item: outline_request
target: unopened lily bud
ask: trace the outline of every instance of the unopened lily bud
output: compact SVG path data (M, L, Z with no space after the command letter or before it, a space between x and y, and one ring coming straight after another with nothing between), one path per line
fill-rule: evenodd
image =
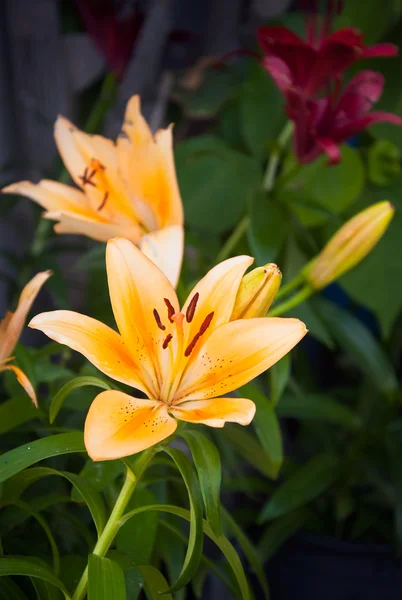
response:
M394 208L389 201L382 201L360 212L337 231L318 256L309 263L302 273L313 288L320 289L337 279L356 265L367 255L380 239L389 225L394 213Z
M265 316L273 301L281 283L281 272L275 264L270 263L262 267L256 268L244 276L239 287L232 314L231 320L259 317Z

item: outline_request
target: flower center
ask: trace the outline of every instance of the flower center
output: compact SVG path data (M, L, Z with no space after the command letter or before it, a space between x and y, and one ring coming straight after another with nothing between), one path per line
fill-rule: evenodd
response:
M100 212L104 207L108 199L109 195L109 191L106 179L104 173L106 168L97 158L92 158L88 167L85 168L83 175L78 176L82 182L83 187L88 185L96 188L104 192L104 195L100 205L95 209ZM94 177L96 177L96 182L94 181Z

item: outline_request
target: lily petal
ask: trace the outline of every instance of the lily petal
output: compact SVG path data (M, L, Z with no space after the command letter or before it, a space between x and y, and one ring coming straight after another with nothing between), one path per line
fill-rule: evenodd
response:
M118 391L111 391L101 392L93 402L90 408L85 422L84 439L89 456L94 460L107 460L119 458L137 453L156 444L171 435L177 429L177 422L169 415L165 404L144 399L138 399Z
M86 197L84 193L70 186L61 183L48 180L42 180L37 184L27 181L22 181L15 183L3 188L2 192L5 193L19 194L28 197L42 206L49 211L60 211L79 216L85 216L91 211ZM98 215L97 220L102 221L102 218Z
M176 405L185 400L194 400L213 397L223 393L228 393L244 385L274 364L294 347L304 336L307 332L305 325L297 319L289 318L256 318L230 322L214 331L205 343L195 360L188 366L176 395Z
M126 135L134 146L142 146L153 141L152 134L150 129L145 119L141 113L141 103L139 94L131 97L127 104L124 119L123 130ZM124 140L124 135L119 142Z
M76 184L81 188L83 184L80 175L82 175L85 169L88 165L84 157L80 151L73 133L78 130L69 120L59 115L55 123L54 130L54 137L59 153L61 156L64 164Z
M116 223L104 222L98 222L94 219L86 217L79 217L75 218L75 216L61 212L53 211L45 214L46 218L59 221L54 228L57 233L82 234L96 240L106 242L110 239L118 235L124 235L125 238L137 243L141 236L141 229L134 223L131 225L121 225Z
M256 408L254 402L248 399L240 398L232 398L223 397L217 398L184 402L170 410L175 417L183 421L194 423L201 423L213 427L223 427L226 422L234 422L243 425L248 425L252 420L255 414Z
M97 320L72 311L62 310L56 310L39 314L33 318L28 327L38 329L57 342L66 345L82 354L101 371L111 378L141 390L147 394L152 395L152 391L144 381L138 368L129 352L127 345L118 333Z
M181 311L186 315L190 305L199 294L193 316L186 328L186 346L194 339L208 315L214 313L210 325L202 337L204 343L215 329L229 322L231 317L238 290L246 269L252 264L254 259L248 256L237 256L221 262L208 272L206 276L194 287ZM199 347L197 344L190 356L194 357Z
M2 362L10 356L14 349L20 336L25 323L26 318L31 307L35 299L41 288L51 275L52 271L46 271L36 274L26 285L21 293L16 311L10 315L10 312L6 317L7 320L4 327L1 332L2 341L0 351L0 362Z
M184 243L184 230L180 225L167 227L150 233L142 237L139 242L139 247L144 254L164 273L171 283L173 287L176 287L179 279L183 257Z
M9 370L13 371L16 376L18 381L24 389L31 399L36 408L38 408L38 404L36 394L31 382L22 370L18 367L10 364L11 365L6 365L1 367L1 371Z
M153 379L157 376L161 385L162 379L161 365L163 361L161 352L165 352L162 347L163 342L171 327L165 299L169 301L175 312L179 312L179 306L176 294L172 285L156 265L128 240L121 238L116 238L108 242L106 253L106 259L109 290L114 316L120 332L126 344L139 366L148 377ZM156 319L160 318L160 327Z

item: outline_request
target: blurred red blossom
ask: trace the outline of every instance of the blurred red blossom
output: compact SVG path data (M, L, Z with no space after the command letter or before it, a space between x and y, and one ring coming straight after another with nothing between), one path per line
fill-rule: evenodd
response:
M372 124L378 122L387 122L402 126L402 118L390 113L382 111L370 112L371 108L380 98L383 90L384 80L382 74L365 69L351 80L342 91L336 90L333 94L326 97L314 98L307 98L300 89L292 88L287 91L286 112L295 125L294 140L294 151L300 163L310 163L321 154L326 153L329 159L329 164L337 164L341 157L339 145Z
M88 32L104 56L109 66L118 78L121 78L130 59L133 47L144 20L144 16L139 10L133 9L128 14L122 14L119 5L111 0L76 0L77 7Z

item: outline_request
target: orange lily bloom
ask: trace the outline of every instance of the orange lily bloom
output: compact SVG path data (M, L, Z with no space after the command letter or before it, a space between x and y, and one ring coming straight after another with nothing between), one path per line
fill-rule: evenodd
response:
M10 370L14 372L18 381L30 397L36 407L38 406L35 391L31 383L28 378L21 369L14 365L8 364L13 358L12 353L17 343L23 329L27 315L34 301L42 286L51 275L51 271L45 271L37 274L31 281L27 283L22 292L15 313L8 312L0 322L0 371Z
M180 273L183 251L183 209L175 171L172 144L172 128L162 129L153 136L140 111L140 96L133 96L128 102L122 130L115 143L99 135L90 135L81 131L65 118L59 116L55 125L55 140L60 154L73 180L80 189L54 181L42 180L37 185L26 180L7 186L2 192L19 194L29 197L47 210L45 218L60 221L54 226L57 233L83 234L100 241L106 241L115 236L122 236L137 244L144 253L160 267L175 287Z
M117 238L108 242L106 256L109 290L113 311L120 334L94 319L74 312L61 310L36 315L29 326L41 330L52 339L64 344L81 353L106 375L142 391L148 398L137 398L118 391L106 391L99 394L92 403L85 423L85 442L88 453L93 460L115 459L141 451L170 436L177 427L176 419L220 428L229 421L245 425L250 423L255 413L255 405L250 399L221 396L242 386L271 366L296 345L306 332L305 325L295 318L259 318L230 321L237 293L244 273L254 260L247 256L235 257L218 264L195 287L181 310L173 287L163 273L128 240Z

